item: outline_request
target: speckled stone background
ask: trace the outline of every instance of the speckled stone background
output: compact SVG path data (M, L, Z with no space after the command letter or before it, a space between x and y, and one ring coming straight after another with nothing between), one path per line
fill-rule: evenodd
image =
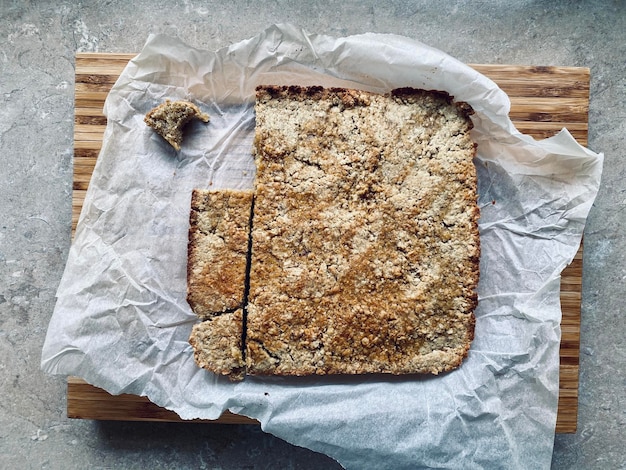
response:
M626 221L626 160L624 156L626 123L626 2L618 0L594 1L481 0L431 1L370 0L356 1L232 0L228 2L117 0L72 2L0 0L0 468L28 469L144 468L173 469L294 469L339 468L330 458L289 445L250 426L91 422L65 418L65 380L40 373L40 352L70 243L74 56L77 51L138 52L151 32L169 33L197 47L214 49L248 38L275 22L291 22L313 32L340 36L370 31L396 33L416 38L469 63L587 66L591 68L590 149L606 153L602 186L588 221L585 238L579 432L556 437L552 467L556 469L625 469L626 463L626 323L625 319L626 241L622 227Z

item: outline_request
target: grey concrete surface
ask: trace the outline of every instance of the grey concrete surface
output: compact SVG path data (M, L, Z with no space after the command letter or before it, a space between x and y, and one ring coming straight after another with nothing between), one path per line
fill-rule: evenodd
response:
M249 426L90 422L65 418L65 380L44 375L39 368L41 348L70 243L74 55L77 51L138 52L151 31L172 34L195 46L212 50L249 37L275 22L292 22L310 31L340 36L370 31L400 33L436 47L466 62L585 66L592 69L589 147L606 155L602 187L589 218L585 236L580 407L577 434L556 436L552 466L556 469L626 469L626 323L625 319L626 239L622 228L626 220L626 160L623 153L626 123L626 3L618 0L597 1L481 0L428 1L372 0L355 1L233 0L229 2L114 0L93 2L0 0L0 468L66 469L105 468L203 468L238 469L283 468L288 469L339 468L330 458L292 446Z

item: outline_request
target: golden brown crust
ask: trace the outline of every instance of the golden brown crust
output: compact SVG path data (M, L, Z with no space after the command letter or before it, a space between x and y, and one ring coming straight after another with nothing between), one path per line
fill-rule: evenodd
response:
M247 329L246 358L248 373L284 375L386 373L437 373L457 367L466 355L473 337L479 252L476 197L475 146L469 135L471 106L456 103L445 93L402 89L385 96L354 90L272 86L257 88L255 154L257 168Z
M186 101L176 101L166 100L166 101L148 112L143 120L148 126L152 128L177 150L180 150L183 138L183 129L186 124L193 119L198 119L204 122L209 122L209 115L201 111L196 104Z
M188 252L187 277L187 299L192 309L202 320L243 306L244 289L248 251L248 244L252 198L252 191L240 191L222 190L216 191L196 189L192 192Z
M219 375L227 375L232 381L244 379L245 371L245 365L242 353L243 314L241 308L237 310L194 325L189 340L194 352L194 358L198 366Z

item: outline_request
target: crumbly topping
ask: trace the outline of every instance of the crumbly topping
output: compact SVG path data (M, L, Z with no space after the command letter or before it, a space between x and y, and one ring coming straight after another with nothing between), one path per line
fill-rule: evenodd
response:
M243 306L243 302L247 263L251 205L253 195L252 191L221 190L217 191L195 189L192 194L190 219L189 242L188 246L187 299L192 309L202 320Z
M243 359L242 350L243 314L240 308L233 312L221 315L194 325L189 341L194 350L194 358L198 366L210 370L216 374L228 376L232 380L242 380L245 374L245 364Z
M467 353L473 334L479 252L476 197L475 146L469 135L471 107L454 103L446 93L403 89L386 96L352 90L291 87L262 87L257 90L255 153L257 168L247 329L247 365L249 373L290 375L385 372L393 373L440 372L457 366Z

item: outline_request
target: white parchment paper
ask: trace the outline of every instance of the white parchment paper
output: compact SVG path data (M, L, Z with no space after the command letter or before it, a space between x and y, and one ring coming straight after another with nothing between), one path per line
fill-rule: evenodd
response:
M369 34L340 38L308 34L291 25L274 25L255 37L214 52L195 49L168 36L151 36L140 54L128 64L106 100L105 110L108 120L102 150L91 181L43 349L42 368L49 373L76 375L110 392L143 395L186 418L217 418L225 409L259 419L264 430L300 446L325 453L349 468L549 468L557 409L560 329L559 275L577 251L588 212L598 190L603 157L578 145L566 130L552 138L538 142L517 132L508 118L509 100L490 80L442 52L401 36ZM478 146L480 225L482 251L476 331L469 357L458 370L436 377L395 377L251 378L235 384L196 367L187 338L196 318L185 301L187 235L191 188L252 188L255 170L250 153L254 128L253 97L257 84L290 84L340 86L383 92L403 86L445 90L476 110L474 136ZM165 99L190 99L211 115L211 124L191 123L181 152L176 152L142 122L145 113Z

